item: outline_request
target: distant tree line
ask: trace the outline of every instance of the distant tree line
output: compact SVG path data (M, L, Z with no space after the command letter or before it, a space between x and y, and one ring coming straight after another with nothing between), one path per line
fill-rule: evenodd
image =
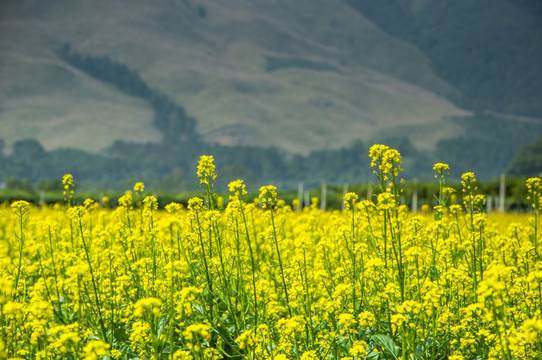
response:
M308 188L319 185L322 181L333 183L368 181L371 177L367 153L369 148L359 141L343 149L313 152L307 155L289 155L275 148L265 148L254 146L224 146L215 144L195 143L179 143L175 145L164 143L137 143L117 141L101 153L93 154L80 150L66 148L47 151L36 139L25 139L14 142L10 152L5 151L0 154L0 181L5 182L10 179L27 179L30 185L52 179L60 179L64 173L72 173L76 179L86 182L89 188L98 188L122 190L132 182L139 181L154 184L156 188L173 191L188 190L196 190L198 182L195 174L199 155L213 153L219 176L218 186L225 190L229 181L239 178L244 179L250 189L270 183L283 187L296 188L299 182L304 182Z
M4 142L0 140L0 182L5 187L22 190L35 189L42 191L57 191L63 174L72 173L81 188L91 190L109 190L122 191L130 188L137 181L143 181L152 188L167 191L198 191L199 187L195 173L199 156L203 154L214 154L218 176L218 190L227 191L228 182L239 178L244 180L250 190L257 190L259 186L271 183L282 189L297 189L298 183L303 183L305 189L315 188L324 183L335 185L367 183L374 181L369 162L368 151L370 145L358 140L347 147L331 150L314 151L307 155L291 155L274 148L265 148L253 146L228 146L200 143L193 144L180 142L174 145L165 143L149 143L145 144L117 141L102 153L94 154L67 148L48 151L35 138L16 141L12 146L10 152L4 149ZM387 138L383 142L400 151L403 156L404 178L408 181L433 181L432 165L437 161L448 162L451 167L449 181L458 181L462 172L474 171L479 180L495 180L503 172L502 168L493 169L490 162L484 167L476 168L473 163L468 161L468 153L479 151L488 156L492 153L499 157L499 148L493 143L485 147L486 143L469 140L439 143L441 156L417 151L406 137ZM542 136L529 143L520 148L505 174L517 177L542 175ZM461 162L461 157L453 154L463 144L465 159ZM450 149L450 153L446 155L446 149Z
M345 192L353 192L359 195L362 200L370 197L375 201L378 190L370 180L361 182L344 184L336 183L304 183L303 194L299 193L298 188L279 185L279 197L288 204L292 204L294 199L301 198L303 206L310 206L305 201L312 202L314 197L322 200L324 184L326 191L326 209L341 209L343 205L343 197ZM60 178L41 180L33 183L28 179L9 178L5 180L3 186L0 190L0 203L10 202L14 200L25 200L38 205L45 203L60 203L64 202L63 189ZM179 182L172 182L172 187L168 189L162 186L169 179L179 180L173 172L161 178L159 183L145 181L146 186L145 195L152 194L158 198L159 206L163 207L173 201L179 203L186 204L191 197L201 194L202 188L198 188L196 178L190 186L182 186L183 179ZM400 203L413 207L413 196L415 192L419 211L431 211L436 203L435 196L439 190L439 183L434 179L423 181L411 180L401 186ZM142 178L125 179L117 184L116 189L85 188L85 182L76 178L76 188L74 203L82 204L85 199L91 198L105 206L115 207L119 198L127 190L132 188L135 182ZM526 211L530 209L527 199L527 190L525 184L526 177L506 177L505 186L505 210L510 211ZM490 181L479 181L479 189L482 194L492 198L492 210L496 211L499 206L498 202L500 189L500 179L495 179ZM447 185L455 190L451 203L462 203L462 184L457 180L448 179ZM240 176L249 185L249 192L245 198L248 202L258 197L258 187L253 186L254 178ZM219 180L223 183L231 174L227 166L218 168ZM227 203L228 197L228 187L224 185L218 188L219 194ZM105 195L107 202L102 201Z
M538 176L538 177L542 176L542 136L539 136L533 141L521 147L517 153L510 167L510 174L517 176L527 176L531 177Z
M458 177L463 173L469 171L475 171L483 179L489 180L497 177L501 174L513 172L517 176L527 175L527 172L512 170L512 163L517 156L525 157L518 153L521 146L533 140L542 134L542 121L533 119L523 120L512 119L486 113L476 113L472 116L458 117L450 119L459 125L464 132L455 137L441 140L437 143L434 158L451 165L451 175Z

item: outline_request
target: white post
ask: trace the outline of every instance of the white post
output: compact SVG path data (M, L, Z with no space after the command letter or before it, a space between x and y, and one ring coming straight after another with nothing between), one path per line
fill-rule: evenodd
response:
M296 210L299 211L303 208L303 197L304 189L303 182L299 182L298 185L298 206Z
M500 213L504 213L505 209L505 195L506 190L505 185L505 175L503 174L502 173L500 178L499 197L499 211Z
M489 214L492 212L493 202L493 197L489 195L487 196L486 197L486 213Z
M321 195L320 206L321 210L325 211L326 209L327 190L327 185L324 181L322 184Z

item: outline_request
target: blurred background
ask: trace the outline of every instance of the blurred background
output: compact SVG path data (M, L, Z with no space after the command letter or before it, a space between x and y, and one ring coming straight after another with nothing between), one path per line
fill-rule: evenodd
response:
M542 2L533 0L381 0L114 0L4 0L0 2L0 182L4 189L26 189L30 191L56 191L65 172L73 174L79 188L94 191L122 191L143 180L149 189L176 192L197 190L195 171L200 154L214 155L219 189L227 190L226 183L241 177L251 190L270 182L284 189L315 188L323 183L336 185L368 183L373 179L367 154L371 144L384 143L402 152L406 180L432 181L434 162L450 163L450 181L457 181L463 172L473 171L480 180L497 183L501 175L521 178L542 173Z

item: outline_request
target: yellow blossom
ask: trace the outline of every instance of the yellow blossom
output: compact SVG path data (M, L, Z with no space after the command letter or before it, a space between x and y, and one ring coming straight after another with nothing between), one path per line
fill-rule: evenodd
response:
M200 179L200 183L204 183L210 185L211 181L215 180L217 176L215 172L214 157L209 155L202 155L199 160L197 168L197 175Z

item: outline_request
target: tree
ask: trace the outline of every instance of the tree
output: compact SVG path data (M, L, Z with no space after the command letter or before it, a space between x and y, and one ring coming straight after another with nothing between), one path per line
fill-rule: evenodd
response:
M518 151L512 163L507 172L511 175L520 176L539 176L542 172L542 137L539 137L532 142L521 147Z

